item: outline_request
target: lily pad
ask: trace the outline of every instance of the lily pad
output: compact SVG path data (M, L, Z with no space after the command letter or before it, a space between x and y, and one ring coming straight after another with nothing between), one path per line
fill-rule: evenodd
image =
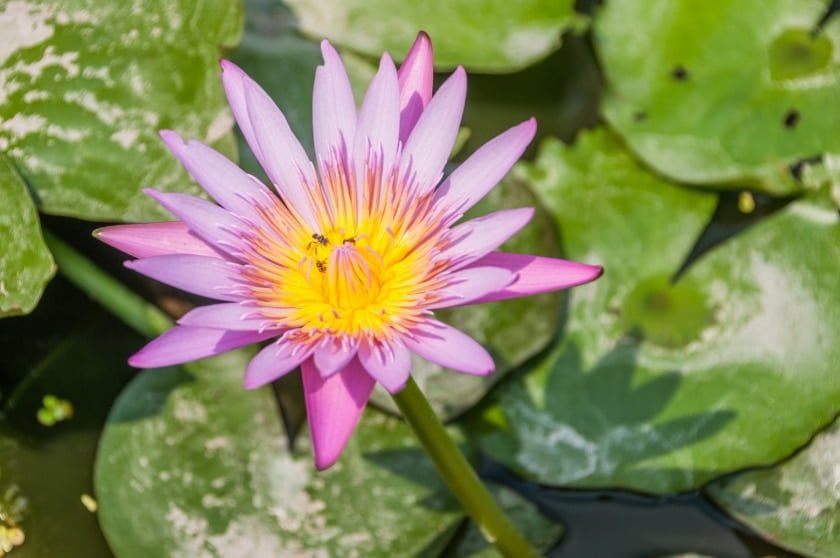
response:
M159 129L174 128L184 135L209 142L231 156L236 152L231 129L233 124L218 77L219 45L229 46L237 43L242 23L241 3L217 0L207 2L147 0L131 3L106 0L17 0L0 2L0 121L0 150L12 159L33 190L37 205L44 212L97 220L123 220L136 221L160 219L166 215L139 190L145 186L198 193L198 186L193 184L156 135Z
M817 558L831 558L840 555L840 486L837 481L837 465L840 460L840 422L835 422L829 429L819 435L803 450L789 460L771 468L746 472L710 485L706 491L722 508L766 538L793 551Z
M840 93L840 18L833 18L817 33L811 33L827 8L829 0L711 0L700 3L687 0L613 0L600 9L595 19L595 41L609 87L603 106L603 115L645 162L672 179L710 188L746 186L773 194L786 194L801 188L788 169L793 162L828 152L840 153L840 137L835 131L840 112L836 101Z
M95 482L101 524L111 547L121 557L158 555L177 556L288 556L292 555L373 556L411 555L421 550L461 517L430 463L422 458L409 430L398 421L369 412L339 463L325 473L315 472L307 439L301 437L294 451L290 452L270 390L244 391L241 387L242 370L250 353L240 351L188 366L144 372L121 395L113 409L102 438L95 471Z
M317 38L326 37L345 47L377 58L385 50L396 56L404 56L420 30L426 31L434 41L436 68L450 69L461 63L470 70L493 73L507 72L522 68L541 59L559 47L562 32L570 27L579 25L581 20L573 10L574 0L527 0L515 2L500 0L438 0L423 2L404 2L396 0L288 0L288 4L299 19L302 32Z
M573 147L547 141L536 164L519 166L518 175L529 180L555 216L568 257L603 264L606 274L594 284L572 290L565 335L552 351L527 374L499 389L499 405L486 408L483 418L503 429L483 435L483 448L496 458L541 483L587 487L619 487L658 493L686 491L733 470L777 461L801 445L835 414L840 385L834 364L840 359L840 311L837 298L840 279L824 267L840 258L838 212L808 199L797 201L710 251L676 279L676 273L713 209L716 196L671 185L638 165L611 134L601 130L584 133Z
M436 312L437 317L472 336L490 351L496 364L496 371L488 376L480 377L457 373L440 367L419 357L413 357L412 374L440 417L447 420L459 415L473 406L508 372L547 346L556 333L562 309L563 293L556 292L535 296L444 310ZM536 207L535 216L526 227L501 247L502 251L525 253L556 257L560 249L552 218L542 206L524 180L509 176L467 214L467 219L505 208ZM378 405L394 413L398 412L392 399L382 388L377 388L372 399Z
M0 211L0 255L0 317L29 313L38 302L46 284L54 274L56 267L42 237L37 212L25 184L10 161L0 154L0 197L3 201Z

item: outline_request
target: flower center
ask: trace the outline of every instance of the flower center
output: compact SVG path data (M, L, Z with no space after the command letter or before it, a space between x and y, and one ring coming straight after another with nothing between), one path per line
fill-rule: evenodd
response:
M432 193L417 196L390 178L370 177L357 189L348 178L331 167L327 171L328 179L307 190L318 227L314 230L289 206L279 202L262 214L265 223L251 230L245 276L249 298L255 302L261 314L272 327L297 329L303 334L316 338L324 335L379 338L408 330L427 313L427 299L441 287L437 277L441 264L435 261L445 230L432 208Z
M313 289L320 292L323 300L339 314L364 309L376 303L381 294L383 281L383 261L381 256L362 239L352 236L342 238L336 245L327 237L316 233L312 235L313 241L307 244L308 255L304 257L304 265L313 266L317 273L310 273L310 283Z

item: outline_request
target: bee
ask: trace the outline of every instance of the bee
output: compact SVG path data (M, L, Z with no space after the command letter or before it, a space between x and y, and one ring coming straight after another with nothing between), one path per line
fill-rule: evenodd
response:
M315 247L317 251L318 244L325 247L329 245L329 240L323 235L319 233L313 233L311 238L314 239L307 244L307 251Z
M350 238L346 238L343 240L343 244L354 244L355 246L356 238L357 237L348 237Z
M317 260L315 265L317 270L322 273L325 273L327 268L325 260Z

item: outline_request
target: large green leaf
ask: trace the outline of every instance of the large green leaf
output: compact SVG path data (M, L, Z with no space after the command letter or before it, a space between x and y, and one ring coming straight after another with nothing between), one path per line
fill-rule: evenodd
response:
M670 185L637 165L610 134L600 131L583 134L572 148L548 141L537 163L520 167L520 175L530 180L555 215L568 256L605 265L606 273L597 283L572 291L566 334L558 345L529 375L500 389L501 408L489 408L484 417L506 429L486 435L483 446L495 457L543 483L594 487L617 486L653 492L681 491L696 487L714 477L746 466L775 462L802 444L836 412L840 383L834 363L840 361L839 276L824 270L840 256L840 230L837 211L806 199L792 204L704 255L674 282L673 278L714 206L715 196Z
M55 265L42 237L37 212L27 191L26 186L9 160L0 153L0 199L2 203L0 210L0 289L0 317L28 313L35 307L45 286L55 271Z
M241 387L241 372L251 353L241 351L181 367L144 372L122 393L113 408L100 443L95 472L95 483L101 526L114 552L121 558L152 555L183 556L350 556L437 555L433 550L448 546L463 516L408 428L400 421L375 412L368 412L338 463L325 473L314 470L308 438L299 438L294 449L290 450L270 390L245 391ZM545 550L556 542L563 528L545 519L533 506L504 488L494 487L497 497L523 531ZM455 541L460 556L494 556L477 534L469 531L463 541Z
M307 439L300 439L296 450L290 453L270 390L243 391L240 378L249 354L240 352L180 368L145 372L130 385L116 403L102 438L96 466L95 484L100 506L100 522L111 546L119 557L159 555L176 556L281 556L307 554L329 548L329 555L385 556L416 553L446 531L459 517L431 465L421 458L409 431L395 420L370 412L339 463L324 474L315 472Z
M747 472L712 484L707 491L721 507L774 543L809 556L824 558L833 558L840 555L840 485L837 479L837 468L840 461L840 423L835 423L831 428L816 437L809 446L789 460L772 468Z
M230 117L218 78L219 45L233 45L238 39L242 18L242 5L237 1L145 0L131 3L102 0L0 0L0 131L0 149L12 158L34 191L37 204L45 212L98 220L151 220L166 215L139 190L149 185L166 190L198 191L156 136L159 129L173 128L185 136L202 139L230 154L235 154Z
M438 0L422 2L406 2L395 0L288 0L289 4L299 19L303 32L320 39L326 37L344 46L372 56L378 56L385 50L398 57L404 56L420 30L426 30L434 42L436 68L449 69L461 64L472 70L487 72L505 72L524 67L542 58L559 47L561 33L578 19L573 10L573 0L523 0L516 2L500 0Z
M603 106L604 115L643 159L660 172L675 179L707 187L747 185L771 193L787 193L799 188L788 169L793 162L826 152L840 152L840 139L836 124L840 116L840 62L836 54L840 46L840 18L832 18L819 33L811 34L828 4L828 0L612 0L599 11L595 25L596 44L610 88Z
M439 311L437 317L465 332L484 345L491 353L496 364L496 372L486 377L480 377L453 372L417 357L413 359L412 375L420 385L438 414L447 420L471 408L508 372L548 345L556 332L563 299L562 293L556 292L542 295ZM559 251L559 245L552 219L523 180L515 177L508 177L468 213L467 219L505 208L533 207L537 209L534 218L525 228L501 247L504 251L556 256ZM398 412L392 399L384 390L378 389L374 395L374 402L393 412Z

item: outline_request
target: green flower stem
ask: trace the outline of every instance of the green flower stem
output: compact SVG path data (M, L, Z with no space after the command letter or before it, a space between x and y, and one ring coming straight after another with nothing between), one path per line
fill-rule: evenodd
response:
M162 311L123 285L73 248L65 243L48 230L43 230L43 236L58 266L60 273L71 282L136 331L147 337L153 337L170 328L173 324L172 320Z
M540 555L521 534L505 515L447 432L412 377L408 379L405 389L392 396L400 410L438 469L443 478L466 512L474 521L487 541L495 546L503 556L514 558L527 558L536 557Z

